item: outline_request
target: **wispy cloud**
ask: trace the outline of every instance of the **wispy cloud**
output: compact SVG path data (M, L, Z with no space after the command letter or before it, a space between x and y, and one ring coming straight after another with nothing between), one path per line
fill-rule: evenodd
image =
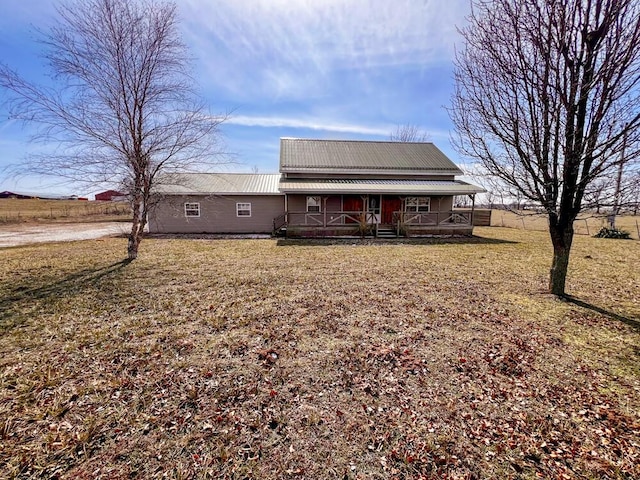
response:
M360 125L339 123L326 122L318 120L301 118L248 116L240 115L229 118L225 123L229 124L254 127L277 128L292 128L341 133L349 133L361 135L375 135L388 136L394 127L389 125L373 127Z
M180 5L186 21L186 34L200 61L207 64L206 72L211 76L220 79L220 87L235 91L239 98L256 93L264 96L296 98L300 95L313 96L326 94L325 88L336 75L359 74L375 68L424 65L451 58L457 35L455 25L461 23L467 8L467 0L397 0L393 2L385 0L237 0L231 2L207 2L195 0L184 0Z

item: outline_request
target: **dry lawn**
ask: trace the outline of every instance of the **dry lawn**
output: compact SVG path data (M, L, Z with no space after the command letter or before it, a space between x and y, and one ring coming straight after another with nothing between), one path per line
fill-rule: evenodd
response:
M102 202L70 200L11 199L0 199L0 224L6 224L42 222L99 222L125 220L130 220L131 210L126 202Z
M112 239L0 249L0 478L122 479L129 478L483 479L530 478L640 479L640 242L576 237L568 288L575 302L561 301L544 293L550 256L549 242L545 233L499 228L478 228L476 240L445 242L328 244L267 240L147 239L136 262L124 264L125 239Z
M536 214L529 211L523 211L517 212L502 210L492 210L491 225L496 226L529 230L544 231L548 231L548 222L546 214ZM584 211L574 223L574 229L576 234L593 236L604 226L609 226L606 214L592 214ZM616 228L629 232L632 238L636 240L640 238L640 216L626 215L621 215L616 218Z

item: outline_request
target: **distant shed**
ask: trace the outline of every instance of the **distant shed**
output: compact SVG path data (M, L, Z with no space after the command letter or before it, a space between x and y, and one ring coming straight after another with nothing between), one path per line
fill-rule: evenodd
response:
M30 195L24 194L8 191L2 191L4 192L0 192L0 198L4 199L8 198L19 199L24 199L37 198L37 197Z
M4 191L0 193L0 199L32 199L55 200L66 199L69 198L62 195L52 194L44 194L33 192L24 192Z

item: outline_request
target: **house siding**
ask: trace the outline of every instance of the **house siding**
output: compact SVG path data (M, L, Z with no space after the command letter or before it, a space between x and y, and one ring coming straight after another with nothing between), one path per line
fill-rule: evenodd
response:
M273 220L284 213L284 195L229 195L225 196L199 195L186 195L184 196L166 196L155 207L149 215L149 233L271 233L273 228ZM200 217L185 217L184 203L200 203ZM251 203L251 217L238 217L236 211L236 203Z
M453 210L453 196L437 196L430 196L431 200L430 209L435 212L447 212ZM292 194L287 195L288 209L291 212L306 212L306 199L308 195ZM340 211L345 210L342 201L343 195L331 195L329 196L319 194L316 196L327 197L326 206L327 211ZM348 197L361 198L364 195L344 195ZM373 196L379 196L379 194L370 194ZM396 195L390 195L390 197L399 197ZM409 195L404 195L400 197L411 196Z

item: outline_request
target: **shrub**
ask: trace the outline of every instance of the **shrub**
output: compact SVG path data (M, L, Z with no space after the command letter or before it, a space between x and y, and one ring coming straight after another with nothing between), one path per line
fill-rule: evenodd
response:
M613 228L602 227L598 233L593 237L598 238L602 238L623 239L630 239L630 233L626 231Z

